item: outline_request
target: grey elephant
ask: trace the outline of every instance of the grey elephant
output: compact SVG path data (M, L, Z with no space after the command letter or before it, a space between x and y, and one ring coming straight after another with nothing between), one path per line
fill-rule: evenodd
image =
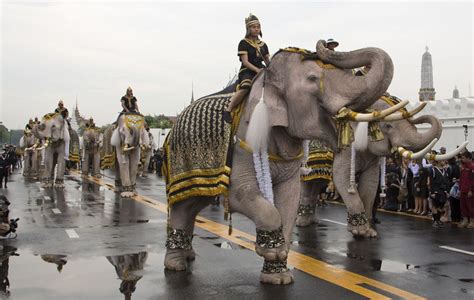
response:
M228 195L226 207L230 213L238 212L252 220L256 227L256 252L265 259L259 281L274 284L288 284L294 281L293 276L286 264L294 224L300 198L300 169L303 140L319 138L335 146L337 134L331 119L345 108L360 111L366 109L385 92L393 77L393 65L389 56L382 50L375 48L367 48L345 53L327 50L324 40L317 43L317 54L295 48L280 50L273 56L270 66L256 77L248 96L233 113L233 121L229 124L223 111L227 106L232 90L228 90L197 100L183 111L165 141L164 173L166 178L169 209L169 227L164 265L167 269L181 271L187 269L187 261L195 258L192 244L195 216L219 194ZM356 78L343 69L351 69L365 65L373 66L366 76Z
M113 146L115 155L115 171L116 175L115 182L115 191L121 193L121 197L131 197L136 195L135 185L140 155L140 148L149 144L148 134L145 129L144 124L145 121L142 115L135 113L122 113L119 117L113 130L110 142L111 146ZM129 149L125 150L124 149L125 144L129 145Z
M37 177L38 175L39 162L38 159L38 152L36 148L37 144L37 139L30 130L25 130L25 131L19 142L20 147L23 151L24 164L23 167L23 176L28 177Z
M94 127L84 129L83 138L83 152L82 175L89 175L90 170L91 175L100 178L100 171L101 149L103 145L103 135L98 128Z
M151 157L152 153L155 148L155 146L153 136L149 131L149 127L145 127L147 128L147 134L149 139L149 143L141 148L141 152L140 161L141 161L140 174L141 176L146 178L148 175L147 175Z
M106 258L114 267L118 278L122 281L119 289L121 293L125 295L125 299L131 299L131 297L136 288L137 282L142 278L143 274L143 270L148 256L148 252L140 252L136 253L114 256L107 256Z
M442 133L442 127L440 122L436 117L429 115L422 116L414 119L413 115L426 105L424 103L414 111L410 112L405 110L401 112L379 120L379 128L384 138L372 141L368 137L368 123L353 124L356 128L354 151L350 148L345 149L335 155L333 169L333 177L334 183L346 206L348 214L347 221L347 229L355 236L376 237L378 232L372 227L372 211L381 175L379 162L380 158L392 155L395 150L402 149L409 149L415 151L419 151L416 155L410 154L410 158L422 157L428 153ZM371 107L378 110L391 106L390 99L384 96ZM357 174L358 180L357 185L354 179L350 180L352 150L355 154L353 174ZM419 132L415 125L423 123L431 124L431 128L425 132Z
M44 171L42 177L42 187L49 188L53 187L53 181L56 188L64 188L64 182L65 162L64 158L65 150L65 140L69 139L68 130L65 130L66 122L60 114L56 113L51 113L43 116L40 124L33 125L32 131L36 137L44 141L43 145L38 150L44 149ZM56 169L56 178L55 175L55 167Z

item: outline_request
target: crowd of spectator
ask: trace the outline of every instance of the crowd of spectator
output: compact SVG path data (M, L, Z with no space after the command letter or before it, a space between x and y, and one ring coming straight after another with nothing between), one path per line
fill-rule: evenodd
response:
M459 155L447 161L410 160L405 158L389 157L386 163L386 197L380 200L379 207L391 211L401 211L418 215L432 215L434 227L443 227L446 222L458 222L458 227L465 228L474 228L474 164L472 160L472 152L464 151ZM446 152L442 147L440 153Z

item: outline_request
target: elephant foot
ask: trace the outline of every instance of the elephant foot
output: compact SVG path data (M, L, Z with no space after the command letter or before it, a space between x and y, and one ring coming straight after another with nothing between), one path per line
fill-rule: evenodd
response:
M281 261L273 262L265 261L260 277L260 282L265 283L277 285L283 285L290 284L294 281L294 277L292 272L288 269L286 265L286 261Z
M120 194L122 198L130 198L136 195L136 193L127 191L123 191L125 192L121 192L121 194Z
M310 225L314 223L319 223L319 222L316 217L315 212L315 205L313 204L304 205L306 204L300 204L298 208L296 223L296 226L303 227L309 226Z
M57 183L59 184L55 184L54 187L58 189L64 189L65 187L64 183Z
M143 178L147 178L148 176L148 175L144 173L141 175Z
M41 185L42 188L52 188L53 186L53 184L48 182L43 182Z
M187 233L181 229L171 229L168 233L168 237L166 242L166 246L167 250L166 252L164 264L166 269L178 271L183 271L187 269L187 261L195 260L195 254L192 248L192 235Z
M373 238L377 236L377 231L373 228L371 227L370 223L365 214L365 212L361 212L361 213L352 214L348 213L348 215L347 219L348 223L347 227L348 231L352 233L354 237L366 237Z
M169 270L180 271L185 271L187 268L187 258L186 254L187 250L179 249L167 249L164 262L165 268Z
M59 189L63 189L65 187L64 182L64 180L62 179L56 179L55 182L54 187Z
M194 251L192 248L191 250L187 250L186 254L185 252L186 258L186 260L189 261L194 261L196 256Z
M282 230L282 225L277 230L269 231L257 229L256 245L255 248L257 254L263 257L268 261L274 261L278 260L282 261L286 260L288 253L288 248L285 244L285 242Z

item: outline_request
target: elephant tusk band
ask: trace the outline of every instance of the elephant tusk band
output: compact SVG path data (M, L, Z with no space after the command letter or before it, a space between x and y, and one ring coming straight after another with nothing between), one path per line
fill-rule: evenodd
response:
M389 115L393 113L406 106L409 102L408 100L404 100L399 103L384 110L380 111L375 111L371 113L358 113L350 114L349 117L350 117L352 121L362 122L366 122L378 120L384 118Z
M421 111L427 104L427 102L422 102L421 104L414 109L410 111L406 112L400 112L394 113L385 117L379 121L391 122L389 121L396 121L404 119L407 119L412 117Z
M439 139L435 138L423 149L418 152L413 152L408 150L403 147L398 147L397 150L402 157L412 159L419 159L425 157L430 150L431 150L438 140Z
M465 149L468 143L466 140L465 142L459 146L459 147L452 151L448 153L444 154L426 154L424 157L429 160L434 160L438 161L451 159L453 157L457 155L464 149Z

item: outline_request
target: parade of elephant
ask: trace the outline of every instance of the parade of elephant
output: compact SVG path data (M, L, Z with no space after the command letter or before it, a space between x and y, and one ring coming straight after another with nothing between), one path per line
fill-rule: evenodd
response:
M247 98L232 113L232 121L227 120L223 112L231 96L227 90L197 100L182 112L167 138L164 146L165 154L163 170L166 178L169 209L169 230L166 245L165 268L182 272L188 268L187 261L195 258L192 242L194 223L197 214L219 194L226 194L228 213L239 213L248 217L255 224L257 237L256 252L265 259L260 277L261 282L273 284L289 284L295 279L286 264L290 242L290 238L297 215L300 198L300 170L304 140L321 139L334 148L338 143L338 129L333 125L332 118L338 116L339 122L347 122L355 112L367 109L385 93L393 77L393 65L391 59L383 50L376 48L366 48L349 52L330 51L325 46L325 41L318 41L316 53L296 48L282 49L273 56L271 65L256 77ZM359 67L371 64L371 70L363 77L356 77L345 70Z

